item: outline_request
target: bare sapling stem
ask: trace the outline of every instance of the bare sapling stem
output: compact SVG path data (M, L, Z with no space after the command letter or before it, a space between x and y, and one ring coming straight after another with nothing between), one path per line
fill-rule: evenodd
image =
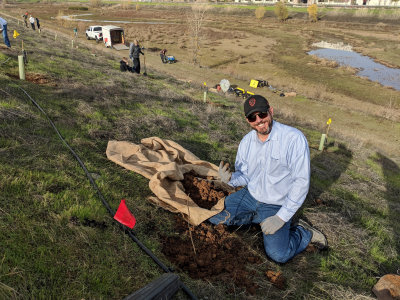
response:
M188 204L189 200L187 200L187 204L188 216L187 223L188 221L188 228L189 234L191 241L195 257L197 255L193 239L191 230L190 221L189 223L190 217L190 213L189 206Z

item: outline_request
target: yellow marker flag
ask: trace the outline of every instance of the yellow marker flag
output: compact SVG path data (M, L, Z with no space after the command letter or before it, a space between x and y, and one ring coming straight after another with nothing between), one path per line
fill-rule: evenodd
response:
M206 86L206 82L204 82L204 86Z
M327 125L330 125L332 121L331 122L331 118L329 118L327 122Z
M252 79L250 83L250 87L257 88L258 86L259 81Z
M14 39L18 37L20 34L15 30L14 29L13 37Z

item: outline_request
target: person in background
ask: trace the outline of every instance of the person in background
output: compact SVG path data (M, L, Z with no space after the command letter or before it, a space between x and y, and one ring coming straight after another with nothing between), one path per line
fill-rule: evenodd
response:
M130 43L129 57L132 59L133 65L133 72L139 74L140 74L140 61L139 56L140 54L144 55L144 54L141 50L138 40L135 39L133 43Z
M120 71L122 72L127 72L125 71L133 72L132 67L129 66L128 59L125 57L124 56L120 62Z
M75 28L73 28L74 36L76 39L78 35L78 30L75 26Z
M292 217L302 205L308 192L310 181L310 154L307 140L300 130L280 123L273 119L274 110L263 96L255 95L247 98L244 104L244 112L246 120L252 129L240 142L235 163L235 172L231 173L228 165L221 161L219 168L219 175L222 181L234 187L244 186L240 190L228 196L225 200L225 207L223 211L208 219L212 224L241 225L254 223L260 224L263 234L264 248L267 255L274 261L280 263L286 262L307 248L310 243L318 249L325 249L327 245L326 236L301 219L297 224L292 224Z
M166 55L167 49L162 49L160 52L160 57L163 63L167 63L168 61Z
M28 23L27 22L28 16L28 12L27 12L23 15L21 16L23 17L25 26L28 28Z
M31 14L29 20L30 21L32 29L35 30L35 19Z
M10 42L8 37L7 28L7 24L8 24L6 20L0 17L0 33L2 33L5 45L9 48L11 48Z
M41 32L39 20L36 16L36 22L37 28L40 34L40 32Z

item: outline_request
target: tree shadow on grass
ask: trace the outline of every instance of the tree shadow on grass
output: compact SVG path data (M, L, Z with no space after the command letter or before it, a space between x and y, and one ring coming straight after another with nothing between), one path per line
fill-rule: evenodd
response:
M179 144L184 148L188 150L201 159L210 162L214 161L213 160L213 154L215 150L213 146L207 143L191 140L178 140L177 143Z
M395 244L392 246L396 249L397 255L397 264L388 264L384 266L385 272L390 273L395 273L399 271L400 267L400 169L398 165L392 160L380 153L377 153L377 157L373 160L380 165L382 169L386 189L384 197L387 202L388 207L388 211L389 224L392 228L393 240Z
M340 177L343 172L345 172L353 157L353 153L343 144L339 144L337 149L333 151L323 151L312 158L311 163L311 180L309 192L306 201L306 205L321 205L323 202L321 195L327 191Z

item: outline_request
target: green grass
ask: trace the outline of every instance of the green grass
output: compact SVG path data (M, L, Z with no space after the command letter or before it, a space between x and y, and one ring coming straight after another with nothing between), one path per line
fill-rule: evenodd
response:
M157 136L175 141L202 159L218 164L221 159L234 164L237 145L249 128L243 117L241 101L217 94L208 93L208 103L203 103L203 90L199 87L182 84L161 74L137 77L120 73L113 57L91 56L86 48L71 49L69 41L56 41L45 34L39 39L35 36L26 35L24 43L35 51L31 53L26 73L38 73L53 79L49 84L41 85L13 79L4 74L16 71L15 56L9 64L0 65L0 241L0 298L44 299L121 299L155 279L162 273L161 269L122 232L109 215L77 162L60 141L44 117L17 87L22 86L47 112L65 139L78 154L96 179L96 183L114 211L123 197L137 219L136 236L165 263L170 265L161 252L163 234L174 234L172 214L151 204L147 199L152 193L148 186L148 179L114 164L105 157L108 140L125 140L135 143L146 137ZM351 291L353 295L371 295L371 289L378 277L397 270L400 257L398 200L399 168L390 158L370 150L358 151L338 139L330 138L330 143L323 152L317 150L322 131L277 113L277 120L295 126L305 133L311 148L312 181L308 197L299 214L327 232L330 248L328 252L309 254L303 253L284 265L275 264L264 256L260 237L239 229L237 233L265 261L254 267L253 279L260 285L255 296L249 296L239 289L233 292L217 279L209 278L210 282L192 279L181 271L176 271L195 294L207 299L265 299L266 295L272 299L304 299L324 296L328 299L341 298L334 291ZM264 274L267 269L283 270L289 286L282 292L268 282ZM290 72L304 68L304 61L296 62L279 44L276 49L285 53L279 60L283 66L290 66ZM297 96L292 102L308 102L307 97ZM96 227L87 226L87 220L95 221ZM296 39L289 46L296 47L301 45ZM8 59L9 55L0 53L0 60ZM315 205L315 199L321 199L324 205ZM324 283L333 288L323 290Z

